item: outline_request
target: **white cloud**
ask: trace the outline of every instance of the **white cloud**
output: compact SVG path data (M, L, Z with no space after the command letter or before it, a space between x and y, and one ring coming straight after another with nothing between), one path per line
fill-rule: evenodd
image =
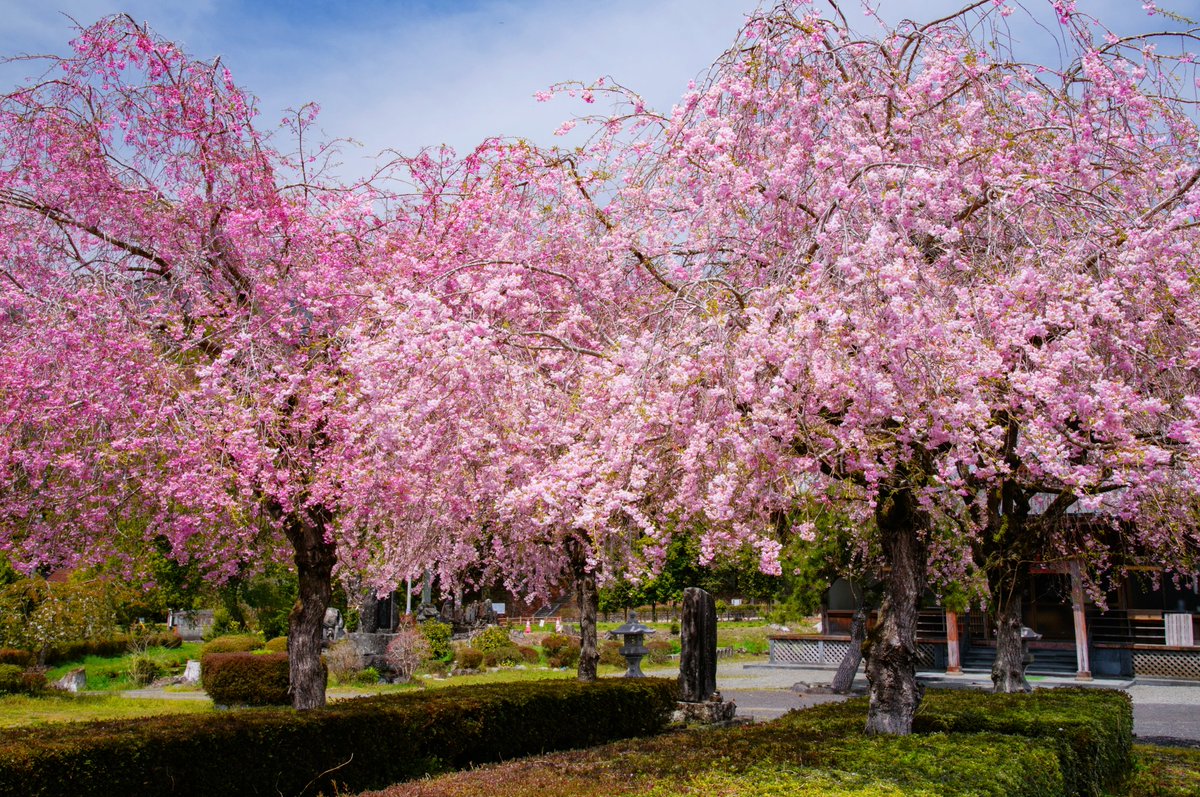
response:
M757 0L611 0L603 3L562 0L483 0L455 2L365 0L353 3L281 3L222 0L183 3L128 0L121 7L200 57L222 56L239 82L260 97L266 121L273 124L285 108L315 101L323 108L319 124L330 137L351 137L364 142L363 152L348 159L347 171L366 172L363 156L390 147L410 154L425 145L449 143L462 153L490 135L524 136L545 144L560 122L581 109L566 102L536 103L531 94L555 82L608 75L643 94L651 106L666 110L732 41L744 17L758 5ZM85 24L118 10L111 0L65 0L35 5L21 0L0 0L0 53L63 50L73 30L58 8ZM1147 24L1140 0L1081 0L1078 6L1118 27ZM959 8L960 0L882 0L885 17L926 19ZM1049 35L1018 19L1024 30L1053 44ZM0 70L0 82L13 83L15 71Z

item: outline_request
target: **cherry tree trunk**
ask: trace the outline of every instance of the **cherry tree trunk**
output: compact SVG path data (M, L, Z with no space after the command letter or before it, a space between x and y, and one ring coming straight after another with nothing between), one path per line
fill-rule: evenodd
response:
M866 638L866 611L864 607L855 614L852 622L849 646L837 670L831 683L831 691L840 694L844 694L850 691L854 678L863 659L862 648Z
M912 495L902 488L885 497L876 513L884 554L890 569L885 580L886 592L879 611L879 621L872 634L867 656L866 674L869 682L869 704L866 734L907 735L911 733L912 721L924 691L916 678L916 637L919 602L925 585L925 552L918 535L919 515Z
M600 656L597 641L597 620L599 601L595 572L587 569L586 553L584 547L578 540L572 538L567 540L566 546L574 578L577 602L580 614L581 648L576 679L582 682L591 682L597 680L597 668Z
M996 634L996 654L992 669L993 692L998 693L1014 693L1031 691L1031 687L1025 677L1024 648L1021 637L1022 620L1021 615L1021 589L1017 588L1007 590L997 596L993 611Z
M332 596L331 575L336 559L336 545L324 536L329 517L322 509L304 511L300 518L287 524L287 535L293 546L298 578L298 596L289 617L288 645L290 686L293 707L299 711L325 705L326 672L321 663L323 620Z

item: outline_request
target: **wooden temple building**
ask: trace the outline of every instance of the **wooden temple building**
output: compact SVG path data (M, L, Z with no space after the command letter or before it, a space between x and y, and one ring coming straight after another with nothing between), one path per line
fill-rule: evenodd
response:
M1042 636L1029 645L1034 658L1027 672L1033 675L1073 675L1082 681L1097 677L1138 677L1200 680L1200 578L1176 579L1150 568L1132 572L1118 589L1108 595L1106 609L1093 602L1082 587L1077 562L1063 565L1032 567L1029 587L1022 599L1022 622ZM984 613L976 611L958 614L931 603L921 611L918 626L919 665L922 669L954 673L963 671L990 672L995 650L994 633ZM828 591L822 608L820 634L779 634L770 638L770 659L773 664L804 666L837 666L848 647L852 617L862 601L861 593L841 578Z

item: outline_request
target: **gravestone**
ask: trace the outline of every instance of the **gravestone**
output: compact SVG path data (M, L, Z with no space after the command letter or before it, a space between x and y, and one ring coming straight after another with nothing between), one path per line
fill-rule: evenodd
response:
M733 701L724 701L716 688L717 648L717 621L715 603L711 595L701 588L686 588L683 595L683 609L680 627L681 646L680 667L680 683L682 698L672 718L676 722L693 722L705 724L728 724L733 722L736 706Z
M682 701L698 703L705 701L716 692L716 674L717 656L716 649L717 627L715 603L710 594L699 588L686 588L683 594L683 609L680 630L681 638L680 681Z

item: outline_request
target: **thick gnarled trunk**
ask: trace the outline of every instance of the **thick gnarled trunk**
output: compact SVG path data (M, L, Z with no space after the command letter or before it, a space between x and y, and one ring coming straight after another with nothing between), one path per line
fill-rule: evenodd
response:
M885 557L890 569L886 578L886 593L880 607L878 624L871 634L866 671L869 684L869 704L866 734L907 735L911 733L913 718L923 695L923 688L916 679L917 644L916 637L919 603L925 584L925 550L918 533L922 516L909 489L901 488L885 496L877 508L876 517Z
M577 539L571 538L567 540L566 546L574 579L577 603L580 614L581 648L577 674L577 679L582 682L591 682L597 680L597 671L599 656L597 637L597 622L599 595L594 571L588 570L585 546Z
M992 669L993 693L1014 693L1031 691L1031 687L1025 677L1024 647L1021 636L1022 621L1021 610L1021 584L1017 582L1020 569L1009 575L1011 583L1001 589L994 590L993 618L995 623L996 653Z
M332 597L331 576L336 559L336 545L324 536L330 519L328 514L319 508L307 511L286 526L287 535L293 547L298 579L298 596L289 617L288 645L290 686L293 707L299 711L316 708L325 705L326 672L321 662L323 619Z

